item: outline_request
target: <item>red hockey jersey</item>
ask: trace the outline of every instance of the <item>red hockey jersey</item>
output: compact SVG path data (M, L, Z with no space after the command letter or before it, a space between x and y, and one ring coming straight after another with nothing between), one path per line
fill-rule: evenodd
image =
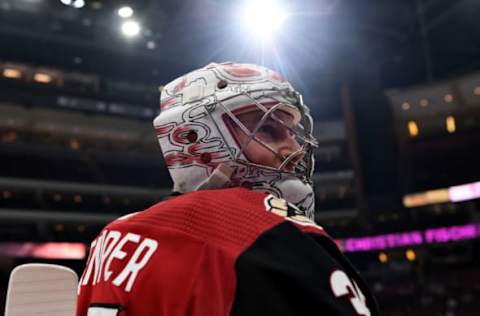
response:
M242 188L193 192L159 203L144 211L125 216L109 224L92 243L86 267L79 284L77 308L77 316L128 315L160 315L164 316L199 315L211 316L230 315L300 315L310 313L326 315L377 315L377 309L374 300L365 284L323 229L307 219L300 210L282 200L269 195Z

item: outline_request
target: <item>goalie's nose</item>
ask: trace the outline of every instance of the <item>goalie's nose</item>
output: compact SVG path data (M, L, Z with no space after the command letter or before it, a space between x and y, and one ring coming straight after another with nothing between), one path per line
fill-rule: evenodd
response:
M304 157L305 153L299 143L295 139L294 137L289 137L285 142L279 152L283 159L282 164L288 160L288 162L284 165L284 169L290 172L294 171L296 166Z

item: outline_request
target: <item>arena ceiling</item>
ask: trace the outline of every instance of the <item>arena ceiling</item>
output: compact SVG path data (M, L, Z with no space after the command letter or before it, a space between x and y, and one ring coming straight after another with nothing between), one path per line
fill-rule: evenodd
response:
M120 76L148 82L165 82L183 71L214 61L230 60L263 63L282 70L295 81L317 81L325 78L340 77L353 70L379 67L382 84L387 87L413 84L425 81L430 77L439 78L478 69L479 65L480 36L477 16L480 12L480 4L474 0L451 1L447 0L376 0L364 1L342 0L320 0L282 1L290 16L288 22L268 46L259 45L254 36L237 18L245 1L195 0L178 1L168 0L137 0L133 1L85 0L85 7L78 9L65 5L59 0L0 0L0 39L2 43L0 59L24 60L33 63L100 73L110 76ZM119 31L119 18L115 12L123 3L132 6L144 30L136 39L126 39ZM147 42L154 42L154 49L147 47Z

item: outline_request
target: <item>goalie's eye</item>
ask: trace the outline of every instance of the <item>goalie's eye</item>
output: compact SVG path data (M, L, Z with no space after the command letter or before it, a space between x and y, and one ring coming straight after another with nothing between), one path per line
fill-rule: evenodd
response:
M283 136L282 134L283 134L279 127L271 123L266 123L261 126L257 132L256 136L261 139L263 140L276 142L282 140Z
M287 128L278 123L271 120L266 121L258 130L255 136L259 139L269 142L279 142L284 141L293 136L293 133Z

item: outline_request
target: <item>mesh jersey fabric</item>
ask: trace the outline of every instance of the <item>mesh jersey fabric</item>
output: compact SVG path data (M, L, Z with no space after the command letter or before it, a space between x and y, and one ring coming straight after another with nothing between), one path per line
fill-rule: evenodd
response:
M290 245L292 249L308 244L318 245L310 235L329 239L320 227L295 223L266 209L266 194L242 188L226 189L194 192L161 202L144 211L125 216L107 225L92 244L86 268L80 281L77 309L77 315L121 315L237 315L234 309L246 311L252 315L261 310L244 304L259 305L258 301L236 297L240 294L249 296L249 287L261 288L262 284L255 284L257 278L249 267L255 261L278 261L280 267L289 254L283 252L277 240L287 240L292 231L296 231L298 244ZM277 249L281 255L272 258L269 253L258 249ZM326 251L313 264L321 266ZM241 284L246 285L246 291L239 288L239 279L249 280ZM255 260L239 260L239 258L252 258L249 253L254 253ZM286 225L292 228L287 230L275 229ZM307 264L310 256L298 260ZM297 275L293 272L287 277L294 280ZM304 253L318 250L306 247ZM279 288L275 291L288 291L288 288ZM309 280L300 280L294 283L309 282ZM262 248L254 246L261 241ZM347 299L344 305L351 309ZM295 267L290 267L287 271L295 271ZM328 297L328 302L335 301Z

